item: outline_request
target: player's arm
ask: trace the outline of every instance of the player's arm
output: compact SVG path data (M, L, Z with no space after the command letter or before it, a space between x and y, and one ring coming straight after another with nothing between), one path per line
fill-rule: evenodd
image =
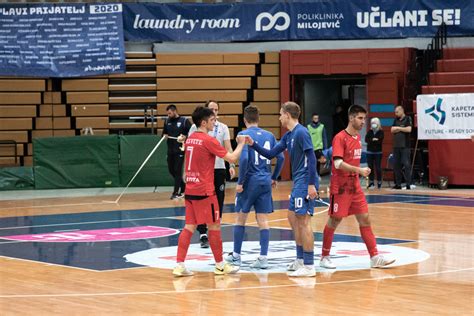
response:
M248 150L248 146L244 146L239 160L239 167L238 182L236 188L236 192L238 192L239 193L243 191L243 185L245 181L247 176L247 172L248 162L249 161L248 156L249 152Z
M272 175L272 180L276 181L280 175L281 171L283 167L284 161L284 155L282 152L277 155L277 161L275 166L274 171Z
M250 140L249 145L256 151L263 156L268 159L272 159L282 152L286 149L286 137L285 139L286 133L285 135L273 148L269 150L262 147L258 144L252 140Z
M348 172L352 172L357 173L363 177L367 177L370 173L371 172L370 168L366 167L363 168L351 165L343 161L342 157L335 156L334 159L334 168L342 170Z
M311 148L307 148L304 152L307 162L308 174L309 175L308 182L308 194L309 198L314 199L318 197L319 181L319 177L317 176L316 165L316 158L314 152Z
M239 158L246 143L246 141L250 141L251 139L250 137L246 135L245 137L241 136L239 136L236 138L238 145L235 150L231 153L227 152L222 158L230 163L231 163L235 164Z

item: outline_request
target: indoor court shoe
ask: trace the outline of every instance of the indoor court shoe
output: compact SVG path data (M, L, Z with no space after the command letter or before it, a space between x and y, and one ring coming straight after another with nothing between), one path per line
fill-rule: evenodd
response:
M241 266L241 257L238 258L234 257L232 252L231 252L224 258L226 262L227 262L235 266Z
M299 269L299 268L303 266L303 259L295 259L294 261L287 266L287 271L295 271Z
M400 185L394 185L396 186L392 187L392 189L397 190L401 190L402 189Z
M207 235L204 235L200 237L200 247L203 248L209 248L209 241Z
M257 260L250 265L250 268L255 269L267 269L268 267L268 261L267 257L258 257Z
M381 255L378 255L371 257L371 268L381 268L391 264L395 262L395 259L389 259L385 258Z
M172 272L174 276L179 277L192 276L194 273L186 268L184 265L185 264L178 264L173 270L173 272Z
M320 267L322 267L328 269L336 269L336 265L332 262L329 256L322 256L320 262Z
M307 266L303 265L298 269L288 274L289 277L313 277L317 274L316 273L314 266Z
M234 274L238 272L240 268L239 266L235 266L227 262L220 267L216 264L214 272L216 276L217 275Z

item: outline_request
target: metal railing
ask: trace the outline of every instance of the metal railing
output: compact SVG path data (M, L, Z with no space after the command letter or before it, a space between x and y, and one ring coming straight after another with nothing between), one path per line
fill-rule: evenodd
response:
M447 42L447 27L445 23L442 23L426 49L412 55L408 61L409 65L405 78L405 82L403 94L403 100L402 104L409 112L412 107L412 102L421 91L423 85L427 85L429 81L429 73L436 71L437 60L441 59L443 56L443 49Z

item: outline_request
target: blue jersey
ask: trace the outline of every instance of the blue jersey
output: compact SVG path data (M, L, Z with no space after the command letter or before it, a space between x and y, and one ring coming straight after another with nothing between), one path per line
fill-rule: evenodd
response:
M307 129L298 123L292 131L288 131L276 145L270 150L265 149L258 144L253 145L254 149L263 155L268 158L272 158L286 149L289 151L293 180L293 188L307 188L310 183L315 185L317 190L319 187L319 182L316 174L315 159L313 147L310 135ZM308 163L307 154L310 159Z
M293 181L294 183L294 188L307 188L309 181L309 171L305 151L309 149L313 150L313 146L310 134L306 128L300 124L297 124L293 130L286 133L285 134L280 141L280 143L284 143L289 153L290 157Z
M238 184L244 185L245 188L248 183L257 184L271 184L272 179L276 180L282 169L284 157L281 152L277 157L277 164L272 177L271 168L271 161L259 154L253 149L247 145L245 145L242 151L239 162L239 177ZM251 127L239 133L239 135L248 135L257 143L264 148L269 149L273 148L276 144L276 140L273 134L265 130L258 127Z

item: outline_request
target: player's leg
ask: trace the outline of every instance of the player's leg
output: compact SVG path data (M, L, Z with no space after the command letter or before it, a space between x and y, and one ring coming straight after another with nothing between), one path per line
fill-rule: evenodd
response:
M268 214L272 213L273 209L272 190L271 185L261 185L258 190L254 204L258 226L259 226L260 255L255 262L251 264L251 268L260 269L264 269L268 268L268 257L267 259L269 245L270 231L269 232Z
M233 248L233 252L228 255L225 259L226 261L235 265L240 266L241 264L241 252L245 231L245 225L248 215L248 211L244 213L241 209L236 215L236 222L233 228L233 241L234 243Z
M298 233L298 225L296 220L296 216L294 210L289 209L288 212L287 216L289 223L294 235L296 250L296 257L295 261L290 264L287 268L288 271L294 271L298 269L299 267L303 265L303 246ZM290 201L290 208L292 208L291 203Z
M288 265L287 270L290 271L296 271L299 267L303 266L303 246L298 233L298 225L296 219L295 210L302 207L305 197L302 196L303 193L296 189L293 189L290 196L288 213L287 215L289 224L292 229L294 235L296 247L296 258L293 262Z
M311 220L314 210L314 200L308 199L306 198L307 194L307 190L301 190L299 197L304 196L302 207L298 207L299 201L296 203L297 207L295 211L296 229L299 240L303 248L303 265L299 267L296 271L289 273L289 276L294 277L310 277L315 276L314 259L314 236L311 224Z
M202 200L200 200L196 203L199 208L199 218L196 220L201 223L206 223L208 228L209 244L216 263L214 273L220 275L224 274L235 273L239 270L239 266L234 266L223 261L223 249L220 225L220 218L217 197L214 195Z
M363 240L366 245L368 251L371 259L371 267L378 268L386 266L393 263L396 260L384 258L383 256L378 254L376 239L374 235L371 227L371 223L368 211L368 206L364 195L361 191L354 195L353 201L350 208L350 215L354 214L359 224L360 233Z
M328 211L329 218L323 232L323 241L321 258L320 262L320 266L324 268L330 269L334 269L336 268L335 264L331 262L330 256L330 252L336 229L344 217L346 217L348 213L348 209L350 205L351 195L345 194L336 194L330 196L330 205Z
M173 275L180 277L181 276L189 276L194 274L186 268L184 264L191 240L191 238L195 230L197 221L195 211L196 211L195 206L193 203L195 201L185 200L186 212L185 216L186 222L185 226L181 232L178 240L177 261L177 265L173 271Z

